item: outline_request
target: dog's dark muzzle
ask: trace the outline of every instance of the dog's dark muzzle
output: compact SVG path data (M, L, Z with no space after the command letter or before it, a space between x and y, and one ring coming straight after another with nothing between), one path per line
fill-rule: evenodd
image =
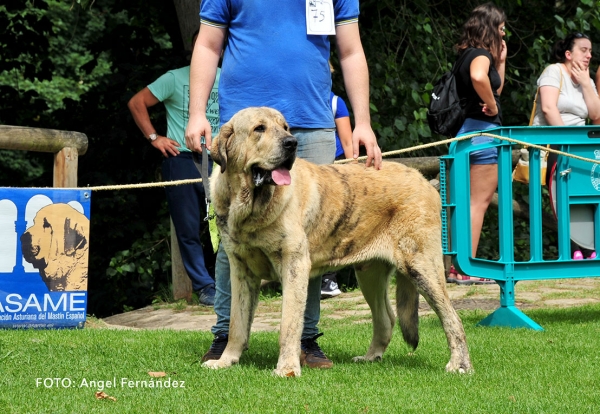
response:
M298 143L296 138L291 135L285 138L284 137L282 144L283 148L288 154L296 151Z
M282 154L282 161L277 167L271 170L266 170L256 166L252 167L253 180L256 187L269 184L282 185L286 185L291 182L290 171L295 161L297 145L298 145L297 140L294 136L290 135L284 138L281 142Z

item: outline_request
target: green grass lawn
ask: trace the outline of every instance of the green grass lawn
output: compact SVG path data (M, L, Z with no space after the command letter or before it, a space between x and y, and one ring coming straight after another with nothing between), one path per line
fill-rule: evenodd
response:
M328 413L583 413L599 412L600 407L600 304L576 308L531 310L526 313L545 328L544 332L475 327L486 314L476 311L461 312L476 373L469 375L448 374L443 370L450 354L438 319L434 316L421 318L421 344L414 353L404 344L397 330L382 363L354 364L351 357L365 353L371 337L371 325L331 319L324 320L325 332L319 343L336 365L332 370L304 370L302 377L282 379L270 375L277 362L278 348L277 333L252 333L250 348L243 356L239 365L227 370L214 371L202 368L198 361L213 339L209 332L144 331L96 329L49 331L3 331L0 338L0 413ZM95 399L99 382L116 379L116 387L104 388L104 392L117 400ZM151 378L149 371L163 371L168 375L163 378ZM163 382L163 387L150 387L151 380Z

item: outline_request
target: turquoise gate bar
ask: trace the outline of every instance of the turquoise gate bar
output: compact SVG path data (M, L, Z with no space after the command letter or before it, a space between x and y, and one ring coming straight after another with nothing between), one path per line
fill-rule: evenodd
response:
M500 285L500 307L480 322L481 326L500 326L541 330L544 329L515 306L515 284L522 280L563 279L600 276L600 258L584 260L573 260L570 249L571 227L571 213L574 206L588 205L592 212L591 221L583 224L592 236L594 250L600 251L600 126L579 127L501 127L480 132L496 136L492 143L475 146L471 145L470 139L453 142L449 149L449 154L440 158L440 193L442 200L442 242L444 254L451 255L456 268L463 273L495 280ZM512 151L516 144L502 138L512 139L542 146L549 144L557 145L560 151L587 159L593 162L566 156L558 156L555 194L554 198L558 220L558 259L546 261L543 257L542 220L542 199L539 149L529 147L530 165L529 199L530 207L530 256L528 261L515 261L515 244L513 226ZM494 146L498 148L498 190L499 260L490 260L471 257L470 192L469 154L473 151Z

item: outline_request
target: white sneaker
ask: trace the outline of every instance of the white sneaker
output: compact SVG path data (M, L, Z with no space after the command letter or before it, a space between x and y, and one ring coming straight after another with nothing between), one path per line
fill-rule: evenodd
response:
M334 297L339 295L342 293L338 286L338 285L335 281L327 279L324 279L322 283L321 294L321 299L324 299Z

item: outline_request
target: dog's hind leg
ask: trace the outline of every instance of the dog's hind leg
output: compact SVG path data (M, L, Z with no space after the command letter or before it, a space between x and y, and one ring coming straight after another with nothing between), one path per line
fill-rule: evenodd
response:
M389 280L392 272L392 266L383 262L375 261L354 267L360 289L372 312L373 332L372 341L366 355L353 358L354 362L363 361L380 361L382 356L390 342L392 336L395 318L393 310L389 300L388 293Z
M230 256L231 272L231 294L232 292L229 336L227 346L219 360L209 360L203 363L203 366L215 369L230 367L232 365L238 363L243 351L247 348L251 326L259 298L260 286L260 277L253 275L246 265Z
M446 371L463 373L473 371L467 346L465 333L462 323L451 302L446 291L442 258L441 253L438 258L422 253L415 255L406 267L408 275L416 286L417 290L421 293L440 319L442 325L446 335L451 354L450 360L446 366Z

